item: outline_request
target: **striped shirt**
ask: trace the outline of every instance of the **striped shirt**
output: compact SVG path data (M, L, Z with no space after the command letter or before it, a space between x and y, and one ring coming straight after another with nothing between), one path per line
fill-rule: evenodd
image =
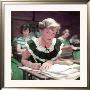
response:
M29 36L25 38L26 37L20 36L22 37L18 37L17 40L17 44L19 44L20 45L22 49L27 47L24 45L28 42L27 41L31 40L31 39L36 37L32 36Z

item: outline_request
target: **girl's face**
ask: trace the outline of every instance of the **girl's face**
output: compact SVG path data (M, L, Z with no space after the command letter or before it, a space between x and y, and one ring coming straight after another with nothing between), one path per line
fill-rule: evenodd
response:
M48 42L52 42L52 41L55 36L57 31L56 28L47 28L45 29L44 29L42 34L44 41L48 43Z
M70 34L68 33L66 33L64 34L65 38L68 38Z
M68 38L70 35L70 33L67 29L66 32L64 34L64 38Z
M27 37L29 34L29 29L25 29L27 30L23 30L22 33L24 37Z

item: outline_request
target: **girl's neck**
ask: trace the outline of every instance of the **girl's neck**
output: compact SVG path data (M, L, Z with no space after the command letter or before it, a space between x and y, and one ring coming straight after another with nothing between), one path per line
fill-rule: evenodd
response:
M43 37L38 38L41 40L39 41L41 45L42 46L46 48L49 48L51 46L51 42L46 42Z

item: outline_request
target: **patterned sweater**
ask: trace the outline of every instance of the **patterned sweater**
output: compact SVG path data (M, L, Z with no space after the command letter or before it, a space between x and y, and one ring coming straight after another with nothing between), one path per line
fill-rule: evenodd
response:
M28 51L30 52L33 58L36 62L38 62L42 63L47 61L48 60L55 60L60 56L62 52L61 47L62 49L63 45L59 39L54 38L50 47L48 48L42 47L39 43L38 38L35 38L27 42L26 46Z

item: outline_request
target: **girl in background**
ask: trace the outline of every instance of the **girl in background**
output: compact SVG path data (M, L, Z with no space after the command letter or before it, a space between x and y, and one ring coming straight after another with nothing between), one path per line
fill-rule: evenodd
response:
M70 30L69 29L65 29L62 33L62 35L58 38L64 45L65 46L70 46L70 42L69 38L70 34ZM61 57L64 58L73 58L73 53L72 55L73 50L69 49L71 50L66 50L62 52Z

